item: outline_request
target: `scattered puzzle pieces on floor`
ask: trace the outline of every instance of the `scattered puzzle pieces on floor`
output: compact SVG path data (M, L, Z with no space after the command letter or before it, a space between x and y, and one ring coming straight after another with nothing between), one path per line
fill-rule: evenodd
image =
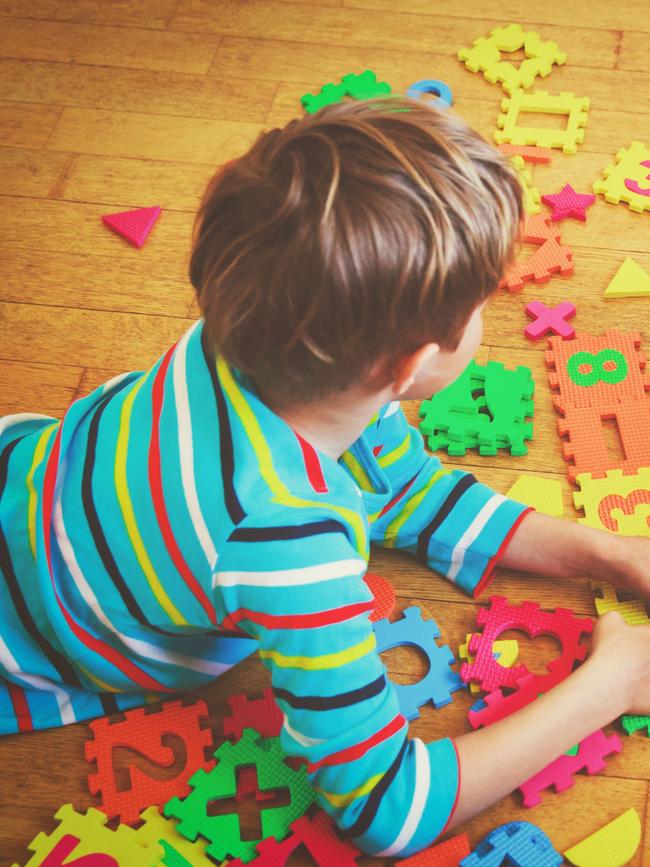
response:
M505 824L490 832L469 856L461 861L459 867L501 867L506 864L516 867L557 867L562 864L562 856L556 851L547 835L532 823L519 821Z
M541 301L533 300L525 308L525 313L536 320L526 326L524 332L525 336L532 340L536 340L550 332L565 339L574 338L576 329L565 320L574 316L576 312L575 305L567 301L562 302L550 308Z
M650 208L650 151L642 142L635 141L626 149L620 149L615 158L617 164L611 164L603 169L603 179L596 180L593 185L593 192L604 196L607 202L617 204L622 201L627 204L632 211L640 213Z
M564 852L564 857L576 867L623 867L631 861L637 851L641 841L641 824L638 813L634 808L631 808L574 846Z
M288 765L277 738L262 739L253 729L246 728L237 744L226 742L215 751L214 755L218 762L217 766L208 772L200 768L189 780L192 791L185 799L173 798L163 807L164 816L178 819L177 831L192 841L200 834L209 841L206 851L208 855L219 860L231 855L247 861L254 857L256 844L271 835L280 841L286 835L292 822L304 815L316 796L309 784L304 766L295 770ZM260 840L243 840L238 815L235 811L219 815L208 815L208 805L216 799L234 799L237 789L236 768L253 765L257 768L258 785L261 792L280 788L289 789L290 802L286 805L262 808L260 815L262 834Z
M646 625L650 624L644 600L636 598L625 600L619 600L616 589L606 582L591 580L590 584L591 588L598 591L601 595L594 600L597 613L600 617L612 610L620 614L629 625Z
M423 850L409 857L395 862L395 867L458 867L460 860L471 853L471 849L467 835L463 833L438 844Z
M583 143L590 99L585 97L575 97L574 93L562 92L558 95L539 90L531 93L516 89L510 97L502 100L501 113L497 120L498 130L493 134L497 143L511 143L517 145L533 145L550 148L561 148L565 154L577 153L577 145ZM519 116L528 112L567 115L566 127L562 129L527 127L519 125Z
M113 831L106 827L108 817L100 811L90 807L86 813L77 813L71 804L65 804L59 808L54 817L60 822L51 834L38 833L28 847L34 854L23 867L38 867L48 860L53 866L66 863L91 863L103 867L121 867L125 865L137 865L141 867L156 867L163 855L163 847L157 843L146 846L140 845L136 838L136 831L121 824ZM68 861L70 855L73 860Z
M552 226L549 216L541 214L526 214L522 235L523 241L538 245L538 249L526 258L515 261L510 267L500 285L512 292L519 291L527 282L543 283L548 281L553 274L567 275L573 272L572 252L571 248L560 243L561 236L557 226Z
M579 523L596 528L624 535L641 535L650 536L650 467L641 467L637 472L624 475L621 470L611 470L606 473L604 478L594 478L588 473L577 475L576 482L581 489L573 495L575 508L584 510L585 517L579 519Z
M428 671L422 679L413 684L393 684L401 713L409 720L419 717L419 707L431 701L438 709L451 701L451 692L466 688L457 672L451 670L450 665L456 661L452 652L447 645L437 645L435 639L440 637L440 631L434 620L423 619L421 611L417 606L411 606L403 610L403 616L398 620L391 622L385 619L374 623L374 629L377 642L377 652L381 653L398 646L409 645L418 648L425 656L428 662Z
M494 641L493 650L494 657L500 665L506 668L511 668L517 660L519 651L518 642L509 638L508 640ZM468 646L472 637L472 633L467 633L465 643L459 646L459 658L473 664L475 657L469 653ZM480 692L480 686L475 683L470 683L470 692L475 694Z
M622 726L627 735L631 735L640 730L646 729L646 735L650 738L650 716L626 715L621 718Z
M509 143L502 143L498 145L498 150L506 155L511 156L519 155L527 162L543 164L551 162L553 154L552 149L533 146L514 145Z
M566 184L560 192L556 194L549 194L542 196L542 202L552 208L551 220L554 222L573 217L581 221L586 221L586 208L595 203L595 195L591 194L580 194L576 192L570 184Z
M224 718L223 725L223 735L235 741L241 739L244 728L251 728L264 738L280 736L283 720L283 715L275 700L272 688L264 688L261 695L255 695L239 694L230 696L227 700L230 707L231 715Z
M541 210L539 190L534 185L532 175L530 171L526 166L522 157L518 155L514 155L510 161L517 173L523 191L524 201L524 208L527 214L538 214Z
M540 512L553 516L561 517L564 512L561 484L559 480L524 474L520 476L507 492L507 496L533 508Z
M413 99L420 99L425 95L433 95L437 97L435 100L430 100L430 103L442 107L450 107L453 102L452 92L448 85L441 81L425 79L416 82L409 87L406 92L406 96Z
M519 24L510 24L506 27L493 29L489 37L481 37L475 40L472 48L462 48L457 55L471 73L482 72L486 80L493 84L499 82L507 93L511 93L519 88L529 88L538 76L544 77L549 75L554 64L563 65L566 61L566 54L560 50L557 44L549 40L542 40L538 33L524 30ZM523 48L526 58L517 67L512 63L501 59L501 52L514 52Z
M191 842L178 834L174 822L164 818L160 813L157 807L153 806L146 809L142 814L143 824L135 832L135 840L142 846L148 846L159 843L164 851L164 858L162 862L167 867L210 867L215 867L215 862L206 855L206 845L204 841L199 840ZM132 867L140 867L135 863Z
M520 786L523 797L523 806L531 808L541 803L541 792L553 785L556 793L563 792L574 785L573 775L584 770L591 775L598 773L606 767L606 757L621 752L622 744L617 734L607 736L601 729L581 741L575 754L563 754Z
M208 719L209 713L204 700L186 706L179 701L164 703L159 711L151 712L142 707L124 713L124 720L111 722L106 717L95 720L89 724L95 738L85 743L85 757L88 762L96 761L97 773L88 775L89 793L101 796L101 809L109 816L130 824L139 821L141 810L152 805L161 805L174 795L183 796L189 792L188 777L199 768L210 769L215 763L205 758L205 749L213 743L211 730L202 726ZM185 763L174 777L163 779L151 777L135 765L129 765L130 789L118 790L114 760L114 750L119 747L126 747L144 756L152 763L162 768L172 767L176 757L173 749L163 744L164 735L171 735L182 740L185 748Z
M372 593L374 598L374 608L369 617L370 621L373 622L390 617L395 607L395 591L393 586L388 580L377 574L367 571L364 577L364 581L367 585Z
M161 209L158 205L154 207L147 207L105 215L101 217L103 223L137 248L141 248L146 240L161 213Z
M637 263L631 257L627 257L619 268L617 272L605 290L604 295L605 299L617 298L640 297L650 296L650 275Z
M309 93L302 96L300 101L308 114L316 112L325 106L340 102L347 96L359 100L377 97L392 93L389 83L377 81L377 75L371 70L366 70L360 74L348 74L337 84L329 83L323 86L317 95Z

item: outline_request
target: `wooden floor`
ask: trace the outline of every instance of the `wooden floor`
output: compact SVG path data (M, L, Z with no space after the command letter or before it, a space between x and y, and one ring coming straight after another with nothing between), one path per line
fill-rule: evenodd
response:
M466 71L455 56L458 49L497 26L516 20L558 43L569 59L538 87L592 98L585 141L576 156L555 155L552 165L536 168L534 178L542 193L558 191L567 181L585 193L619 148L637 139L650 144L650 74L645 72L650 25L646 2L495 0L315 0L228 2L205 0L0 0L0 414L32 410L61 417L70 403L116 373L149 367L186 329L197 314L186 273L193 215L206 181L218 165L242 153L262 129L283 124L301 112L299 96L349 72L372 68L397 91L422 78L440 78L452 87L456 109L491 140L503 91ZM568 517L575 518L543 361L543 341L529 345L522 335L525 304L537 296L550 304L569 298L579 306L575 324L581 331L642 328L647 320L647 300L603 301L603 290L627 254L650 271L650 218L598 200L585 223L562 222L563 241L574 249L575 274L516 295L500 294L488 308L483 358L531 366L537 385L535 439L526 458L468 456L460 462L503 493L524 469L561 479ZM0 865L27 861L26 845L40 829L51 830L54 810L67 800L82 808L94 803L84 784L88 769L82 756L88 728L81 726L0 740ZM641 735L624 739L624 750L598 777L579 776L573 789L561 795L545 793L542 806L526 811L516 793L467 825L473 846L492 826L520 818L540 824L561 851L633 806L649 826L650 745ZM477 606L441 579L398 553L375 552L370 566L396 584L400 607L415 603L437 619L445 639L455 650L473 625ZM593 597L584 579L561 583L500 572L492 589L512 600L532 599L593 614ZM164 212L145 247L138 252L103 227L99 218L104 212L160 204ZM258 660L250 660L204 691L217 730L229 694L265 685L265 672ZM469 696L456 694L452 704L439 711L425 709L411 731L428 739L465 732ZM398 650L385 655L391 672L399 681L415 680L422 665L414 651ZM540 671L553 652L549 642L522 642L522 659ZM650 865L649 834L631 864Z

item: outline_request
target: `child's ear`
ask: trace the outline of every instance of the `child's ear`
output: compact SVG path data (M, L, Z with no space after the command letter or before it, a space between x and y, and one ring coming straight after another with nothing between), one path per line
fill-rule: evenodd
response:
M440 346L436 343L427 343L414 352L404 356L396 363L394 373L393 390L397 399L408 391L417 380L422 372L429 371L435 358L440 351Z

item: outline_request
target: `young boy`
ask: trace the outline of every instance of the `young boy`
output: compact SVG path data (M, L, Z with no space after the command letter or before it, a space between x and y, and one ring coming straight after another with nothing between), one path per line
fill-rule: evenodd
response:
M520 188L506 161L453 114L402 98L333 106L262 135L248 153L219 170L206 192L197 221L190 270L203 316L150 370L120 376L71 406L62 422L27 414L0 419L0 730L7 732L59 725L142 703L149 692L164 695L200 686L258 647L285 718L281 741L287 753L303 756L322 805L365 852L401 856L420 849L521 783L583 737L625 712L649 713L650 628L629 628L617 614L598 622L590 659L557 688L513 716L479 732L428 744L409 738L368 621L372 595L363 581L371 543L402 548L476 597L496 564L557 576L589 575L649 595L650 541L617 537L535 513L481 485L468 473L444 470L407 423L397 400L424 397L454 381L481 342L481 308L505 273L522 215Z

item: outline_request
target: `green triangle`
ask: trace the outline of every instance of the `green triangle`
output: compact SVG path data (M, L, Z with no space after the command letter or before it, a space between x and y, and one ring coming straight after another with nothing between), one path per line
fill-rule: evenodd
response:
M604 294L605 298L630 297L638 297L650 295L650 275L636 262L632 258L628 257L624 261L616 274L606 289Z

